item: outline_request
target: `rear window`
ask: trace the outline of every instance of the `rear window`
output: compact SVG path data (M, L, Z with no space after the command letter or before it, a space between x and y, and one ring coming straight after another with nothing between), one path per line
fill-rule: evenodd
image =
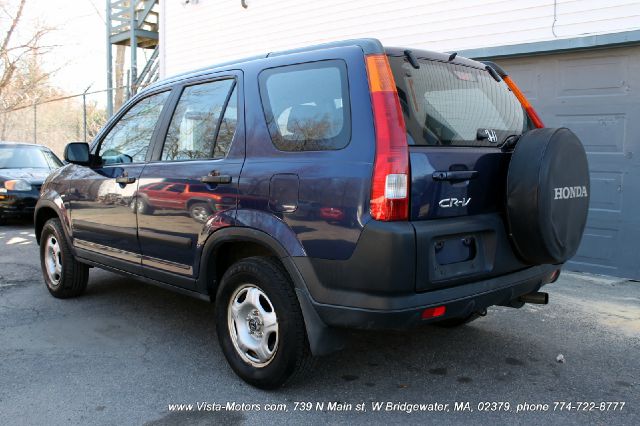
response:
M279 150L290 151L330 150L344 148L350 141L350 112L346 66L343 61L329 60L297 65L286 66L264 70L259 77L261 97L266 120L273 143Z
M487 71L450 63L419 59L420 69L414 69L405 57L389 57L406 123L409 145L487 146L494 146L503 142L508 136L521 134L532 127L529 119L518 100L510 91L504 81L497 82Z

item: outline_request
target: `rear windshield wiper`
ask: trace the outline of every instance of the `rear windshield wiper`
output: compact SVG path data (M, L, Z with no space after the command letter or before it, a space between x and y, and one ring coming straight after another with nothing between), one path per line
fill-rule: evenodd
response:
M411 50L404 50L404 54L414 69L419 69L420 65L417 59Z
M487 64L485 68L489 74L493 77L496 82L501 82L502 80L502 79L498 73L492 66L488 65Z

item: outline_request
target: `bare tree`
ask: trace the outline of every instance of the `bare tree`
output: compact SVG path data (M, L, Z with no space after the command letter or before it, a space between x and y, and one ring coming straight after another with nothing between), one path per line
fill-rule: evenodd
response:
M28 0L23 0L4 2L0 0L0 13L8 24L5 28L0 27L3 36L0 40L0 111L7 111L25 104L34 102L38 99L46 96L47 83L51 73L43 71L40 65L41 56L51 50L53 46L44 44L43 39L52 29L45 27L36 27L28 31L24 30L23 13Z

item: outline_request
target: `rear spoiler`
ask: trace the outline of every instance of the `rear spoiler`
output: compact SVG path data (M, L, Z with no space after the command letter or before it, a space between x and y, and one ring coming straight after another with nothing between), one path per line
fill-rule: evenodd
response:
M508 75L504 69L498 65L491 61L479 61L482 63L492 68L497 72L500 77L504 79L506 77L508 77Z

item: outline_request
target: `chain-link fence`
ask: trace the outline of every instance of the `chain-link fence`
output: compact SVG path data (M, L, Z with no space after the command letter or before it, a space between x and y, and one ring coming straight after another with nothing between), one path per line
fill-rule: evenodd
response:
M67 143L74 141L91 141L107 120L106 106L107 90L102 90L61 97L0 113L0 141L28 142L40 144L48 147L61 157Z

